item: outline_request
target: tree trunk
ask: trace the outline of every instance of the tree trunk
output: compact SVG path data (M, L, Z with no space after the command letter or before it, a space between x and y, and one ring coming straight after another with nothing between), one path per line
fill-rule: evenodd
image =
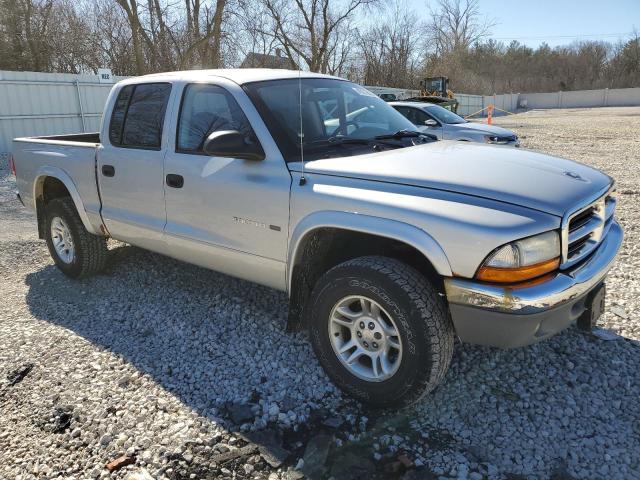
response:
M142 27L138 16L136 0L130 0L131 4L130 6L127 0L116 0L119 5L124 9L128 19L131 31L136 67L136 75L143 75L146 71L145 61L142 49L141 31Z
M226 0L218 0L216 3L215 13L213 18L212 33L211 58L211 68L221 68L221 54L222 26L224 11L226 4Z

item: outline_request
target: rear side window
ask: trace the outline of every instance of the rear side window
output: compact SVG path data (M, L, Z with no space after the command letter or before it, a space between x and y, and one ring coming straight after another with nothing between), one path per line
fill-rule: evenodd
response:
M121 142L122 128L124 124L125 114L130 101L134 86L130 85L125 87L120 91L113 109L109 130L109 138L111 143L118 146Z
M125 86L120 92L116 100L112 114L109 130L109 137L112 144L121 147L159 150L161 146L161 140L164 118L171 89L171 85L167 83L151 83Z
M183 153L193 153L198 154L203 153L203 145L208 136L213 132L227 130L236 130L243 134L246 144L257 144L258 140L243 111L231 94L223 88L215 85L207 84L192 84L187 86L183 96L178 125L176 151Z

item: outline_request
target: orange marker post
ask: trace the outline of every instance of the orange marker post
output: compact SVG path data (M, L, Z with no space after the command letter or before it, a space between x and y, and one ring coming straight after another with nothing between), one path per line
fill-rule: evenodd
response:
M492 118L494 107L494 105L493 104L489 104L487 108L487 124L492 125Z

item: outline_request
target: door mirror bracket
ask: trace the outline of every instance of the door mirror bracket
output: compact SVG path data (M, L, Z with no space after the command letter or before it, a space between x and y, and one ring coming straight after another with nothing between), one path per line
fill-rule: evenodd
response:
M203 150L207 155L220 157L235 158L255 161L264 160L265 154L259 143L249 143L245 141L245 136L236 130L214 131L207 137L203 145Z

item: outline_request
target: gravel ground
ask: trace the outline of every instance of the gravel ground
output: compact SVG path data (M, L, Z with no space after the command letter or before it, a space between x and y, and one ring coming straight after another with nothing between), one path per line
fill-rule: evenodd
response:
M114 242L108 272L80 282L67 279L52 264L43 241L37 240L34 219L13 197L14 180L0 169L0 456L0 478L110 478L130 480L212 478L345 478L597 479L640 478L640 346L638 256L640 213L640 108L535 111L496 119L496 123L517 130L524 146L575 159L602 169L618 179L619 203L617 216L626 230L625 244L608 280L607 311L599 322L612 341L571 329L540 345L509 351L458 344L448 376L438 390L411 409L387 412L367 411L339 394L320 369L303 334L285 334L286 302L284 294ZM118 459L111 474L105 464Z

